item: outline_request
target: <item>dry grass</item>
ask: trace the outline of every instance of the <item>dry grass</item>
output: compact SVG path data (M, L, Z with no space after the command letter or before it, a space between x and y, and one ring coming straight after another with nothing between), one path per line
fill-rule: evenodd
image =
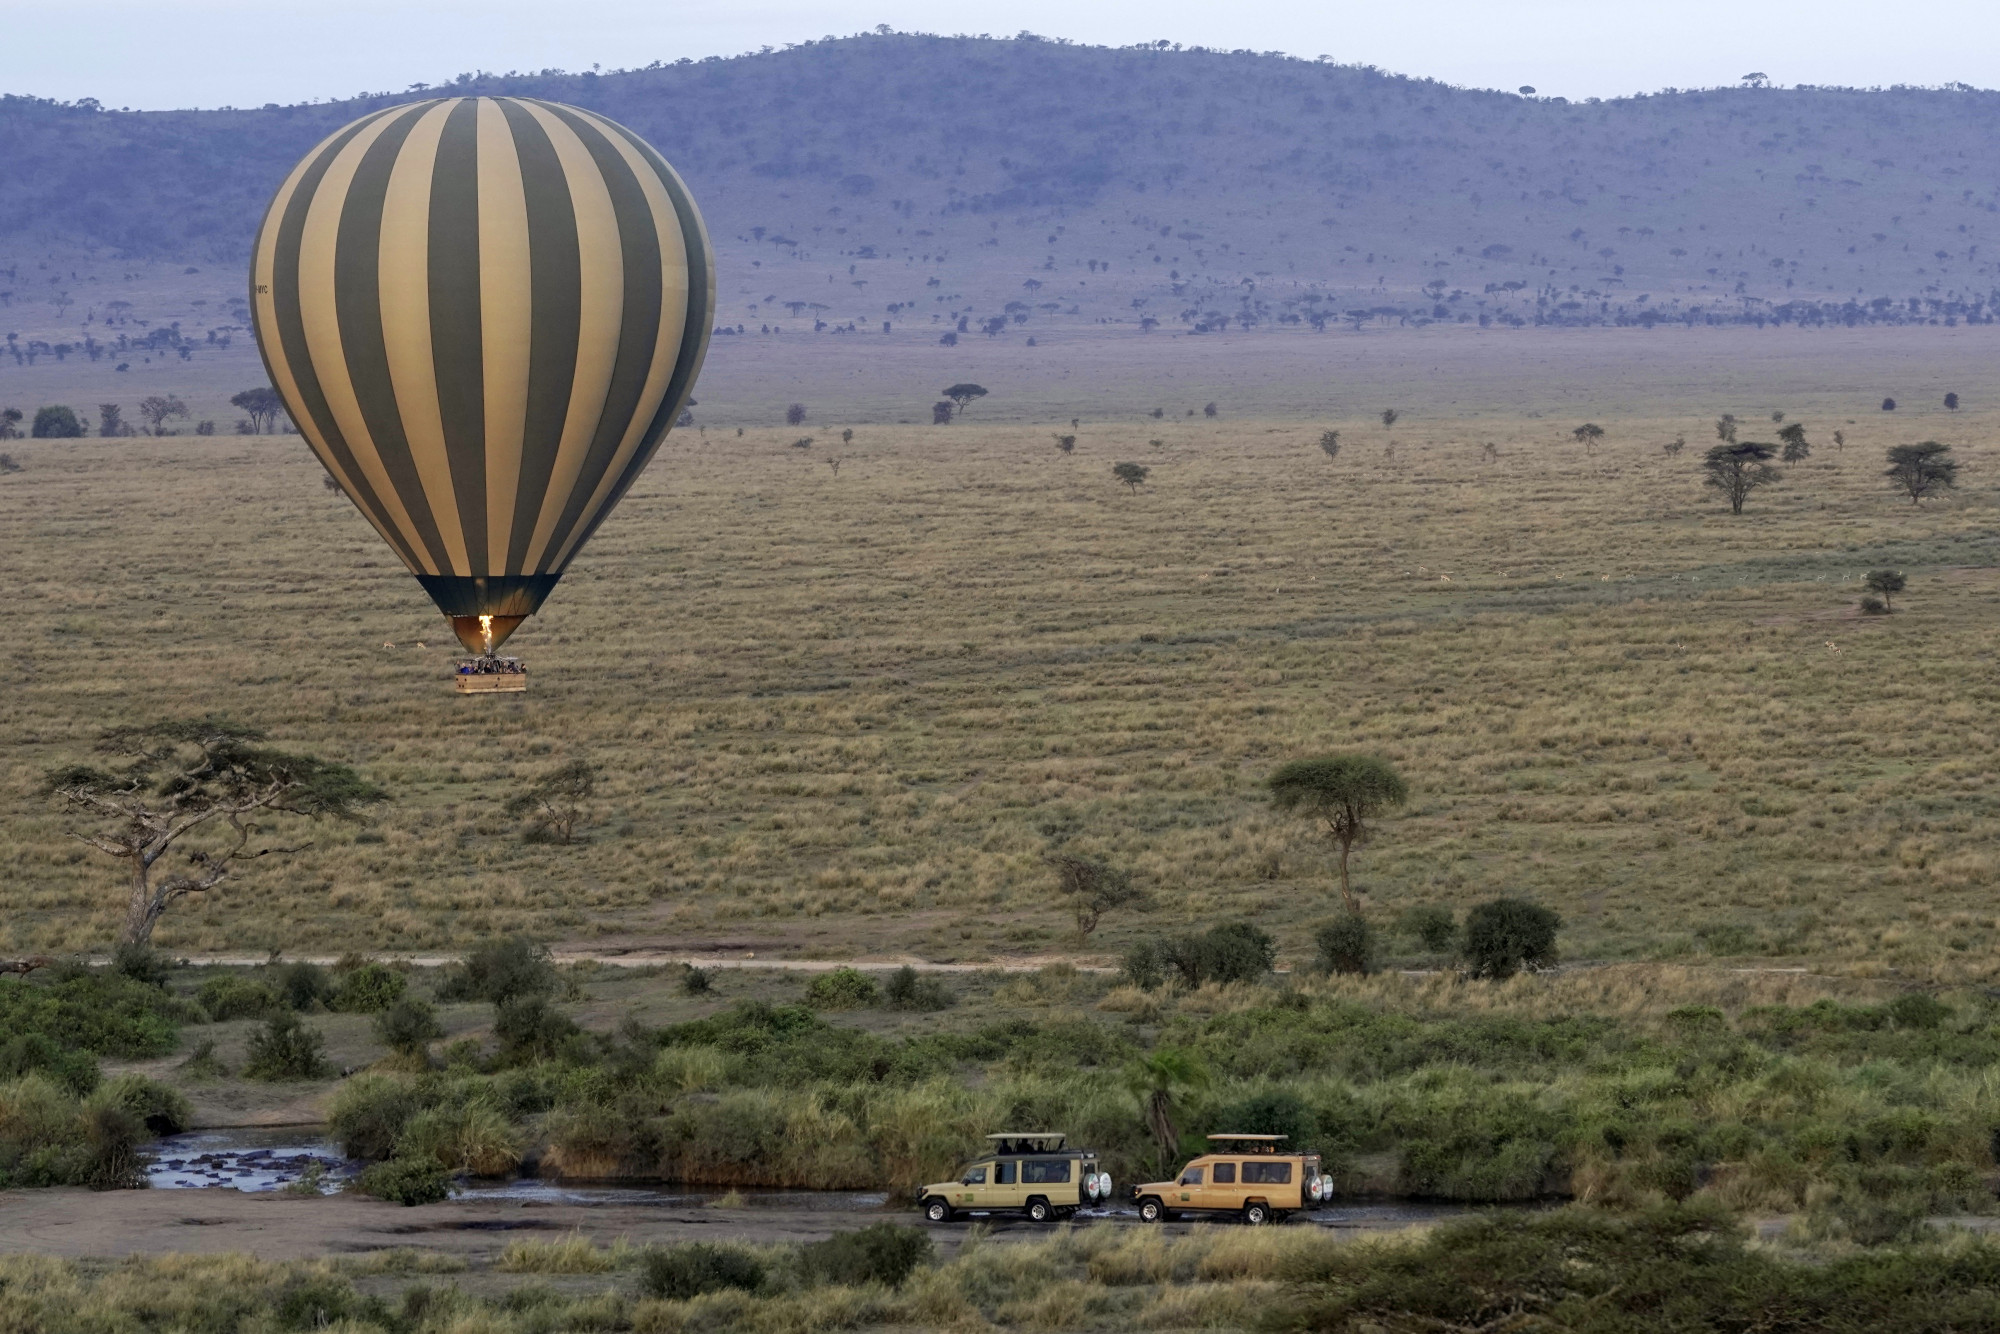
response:
M444 625L293 440L29 441L0 494L0 546L33 560L11 606L0 818L8 831L7 947L87 948L111 935L117 879L34 793L35 777L110 724L213 710L266 726L286 744L353 761L397 795L369 829L320 829L311 854L259 868L167 918L161 940L177 949L436 948L511 929L584 942L616 936L831 954L888 947L947 959L1073 947L1040 855L1056 836L1133 867L1158 898L1155 916L1110 921L1096 946L1196 919L1255 914L1297 961L1330 901L1323 853L1259 799L1258 782L1282 758L1328 748L1376 750L1404 769L1418 797L1358 862L1372 911L1524 893L1562 910L1572 956L1764 954L1973 982L1992 975L1996 741L1980 673L2000 595L1989 418L1807 417L1816 455L1734 520L1697 485L1708 404L1679 418L1604 419L1612 438L1586 461L1560 418L1400 423L1396 461L1357 411L1332 463L1315 446L1320 424L1133 420L1084 430L1075 457L1060 456L1039 427L863 428L837 478L778 431L677 437L517 646L536 670L526 699L466 700L449 693ZM576 755L606 765L608 794L581 848L526 846L500 808L518 783ZM1880 478L1884 445L1934 434L1957 444L1969 483L1955 499L1917 510ZM1911 572L1895 617L1855 619L1858 576L1881 565ZM1154 481L1133 495L1108 475L1115 459L1147 462ZM1670 463L1658 446L1678 433L1691 445Z

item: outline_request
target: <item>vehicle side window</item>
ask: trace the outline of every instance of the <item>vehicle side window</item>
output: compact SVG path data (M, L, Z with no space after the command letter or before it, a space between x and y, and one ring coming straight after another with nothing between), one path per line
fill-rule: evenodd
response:
M1022 1163L1022 1183L1042 1184L1065 1183L1070 1180L1070 1164L1068 1160L1032 1161Z
M1016 1163L1011 1162L1002 1162L997 1165L997 1173L995 1177L995 1184L1006 1185L1015 1184Z
M1200 1167L1189 1167L1181 1176L1179 1184L1185 1186L1197 1186L1202 1185L1204 1169Z
M1212 1179L1213 1184L1234 1184L1236 1180L1236 1163L1218 1163L1213 1166Z
M1292 1163L1282 1162L1248 1163L1243 1164L1243 1181L1247 1183L1270 1184L1289 1184L1292 1178Z
M986 1183L988 1168L983 1164L967 1169L962 1179L962 1184L971 1185L982 1185Z

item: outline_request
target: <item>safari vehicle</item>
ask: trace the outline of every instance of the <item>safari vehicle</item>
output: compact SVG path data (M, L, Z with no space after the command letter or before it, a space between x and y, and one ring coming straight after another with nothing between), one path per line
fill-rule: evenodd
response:
M1318 1154L1285 1152L1280 1146L1287 1136L1266 1134L1210 1134L1210 1151L1189 1161L1176 1180L1135 1185L1131 1192L1143 1222L1161 1222L1183 1213L1232 1214L1253 1225L1286 1218L1293 1211L1313 1208L1332 1197L1332 1180L1321 1174Z
M987 1152L961 1169L957 1180L923 1186L918 1193L920 1206L927 1220L941 1224L962 1213L1019 1212L1037 1223L1066 1217L1111 1197L1113 1183L1108 1174L1099 1171L1094 1150L1066 1148L1064 1134L1007 1132L987 1136Z

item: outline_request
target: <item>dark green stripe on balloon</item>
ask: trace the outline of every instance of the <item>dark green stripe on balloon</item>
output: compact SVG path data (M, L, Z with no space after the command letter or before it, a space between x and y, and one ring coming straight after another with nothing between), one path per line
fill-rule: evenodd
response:
M473 575L489 574L485 424L477 158L477 100L466 99L452 110L442 133L432 180L427 263L432 347L439 406L460 523Z

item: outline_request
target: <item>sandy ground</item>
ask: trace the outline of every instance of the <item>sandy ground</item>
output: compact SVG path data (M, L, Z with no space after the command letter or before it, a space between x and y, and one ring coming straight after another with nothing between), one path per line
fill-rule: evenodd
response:
M915 1210L891 1206L881 1209L805 1209L758 1205L737 1209L629 1204L565 1204L474 1198L408 1208L347 1194L310 1198L220 1190L152 1190L97 1193L79 1189L0 1192L0 1252L26 1252L73 1258L162 1253L251 1253L268 1261L354 1254L404 1247L460 1257L475 1265L492 1261L511 1239L577 1232L602 1245L623 1237L640 1244L704 1240L807 1242L881 1221L918 1222ZM1353 1235L1397 1230L1462 1213L1463 1209L1383 1204L1324 1210L1316 1224ZM1046 1234L1048 1228L1013 1219L985 1220L991 1237L1022 1241ZM951 1253L965 1233L965 1224L950 1224L933 1229L941 1253ZM1078 1226L1140 1226L1135 1216L1085 1221ZM1184 1221L1162 1225L1173 1235L1197 1225ZM1288 1226L1313 1225L1296 1218Z

